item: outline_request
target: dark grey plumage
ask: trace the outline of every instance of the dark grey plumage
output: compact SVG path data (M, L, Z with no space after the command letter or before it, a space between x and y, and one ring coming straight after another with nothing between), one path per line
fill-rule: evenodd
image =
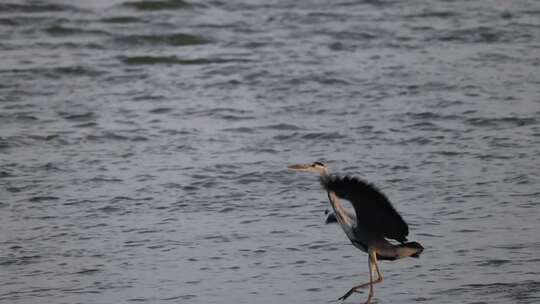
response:
M368 183L359 179L346 176L342 177L334 175L321 176L321 182L324 188L328 191L333 191L338 197L350 201L355 211L357 229L364 231L375 237L393 239L402 243L406 242L409 231L407 223L402 218L394 208L386 196L375 187Z

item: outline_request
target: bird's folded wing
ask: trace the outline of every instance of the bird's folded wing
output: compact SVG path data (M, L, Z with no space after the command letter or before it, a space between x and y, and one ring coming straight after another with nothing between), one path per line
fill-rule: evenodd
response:
M356 178L333 176L326 176L321 179L323 187L328 191L332 191L340 198L350 201L354 208L357 220L357 229L362 229L374 236L394 239L400 242L405 242L408 234L408 225L394 208L385 195L372 185Z

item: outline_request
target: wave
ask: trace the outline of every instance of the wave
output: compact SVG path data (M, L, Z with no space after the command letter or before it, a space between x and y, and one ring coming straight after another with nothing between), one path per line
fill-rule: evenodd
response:
M190 3L182 0L157 0L153 1L135 1L125 2L122 4L123 6L145 11L168 10L185 9L189 8L194 5Z
M67 120L72 121L82 122L90 120L94 120L96 118L96 114L93 112L72 113L66 112L58 112L58 114Z
M307 133L293 132L295 133L277 135L273 137L276 140L282 141L300 139L304 139L308 140L313 139L325 140L329 140L342 139L347 137L337 132L315 132Z
M231 63L246 62L250 62L249 60L237 59L216 58L210 59L206 58L190 59L181 59L173 55L174 56L135 56L121 57L120 59L124 64L131 65L147 65L164 64L187 65L201 65L218 64Z
M132 16L113 16L115 17L111 17L103 18L102 17L101 22L106 23L120 24L131 23L141 23L145 21L141 18L136 17Z
M434 18L443 19L452 18L458 16L457 12L451 11L430 11L424 10L423 12L415 14L406 15L405 17L408 18Z
M31 2L27 4L4 3L0 3L0 12L19 13L36 13L49 12L70 11L76 11L80 10L75 7L67 5L55 4L51 3L35 2Z
M49 35L54 36L62 36L85 35L110 35L107 32L99 30L91 30L75 27L70 27L59 25L54 25L45 29L45 30Z
M140 45L144 44L151 45L158 45L181 46L206 44L210 41L202 37L190 34L182 33L173 33L175 34L153 35L132 35L120 37L114 39L118 42L122 44L133 45Z
M281 123L279 124L274 124L265 126L257 127L260 129L278 130L282 131L283 130L292 130L290 131L300 130L301 128L297 126L292 124Z
M538 123L538 119L531 117L506 117L492 118L476 117L474 118L470 118L466 120L466 124L467 123L473 126L482 127L506 127L511 126L515 127L533 125Z
M63 66L47 68L34 68L22 69L0 70L0 73L9 72L9 73L20 74L38 75L41 76L55 79L64 76L73 77L75 76L92 77L103 75L106 72L92 68L84 66L78 65L72 66Z
M517 31L509 27L502 29L494 27L480 26L471 28L452 30L447 30L436 32L434 36L427 38L428 41L437 40L442 42L465 43L491 43L506 42L529 41L531 37L529 33Z

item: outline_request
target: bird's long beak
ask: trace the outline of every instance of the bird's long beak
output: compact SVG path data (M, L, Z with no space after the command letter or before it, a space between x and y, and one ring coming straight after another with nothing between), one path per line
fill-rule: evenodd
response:
M296 165L291 165L287 167L290 169L296 171L307 172L311 172L312 166L311 164L294 164Z

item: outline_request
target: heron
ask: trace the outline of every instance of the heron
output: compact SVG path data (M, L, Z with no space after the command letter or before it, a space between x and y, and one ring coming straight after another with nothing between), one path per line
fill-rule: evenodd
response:
M292 171L311 172L319 174L321 183L327 194L336 219L353 245L368 255L369 282L354 286L337 300L345 300L352 294L356 292L361 293L360 289L369 287L369 292L366 304L370 303L374 293L373 285L384 280L378 265L378 260L395 260L407 257L418 258L424 249L420 243L406 241L409 233L408 225L383 193L371 184L358 178L346 176L330 175L327 166L320 162L315 162L311 164L300 164L288 166ZM340 201L340 199L348 200L354 208L354 215L347 211Z

